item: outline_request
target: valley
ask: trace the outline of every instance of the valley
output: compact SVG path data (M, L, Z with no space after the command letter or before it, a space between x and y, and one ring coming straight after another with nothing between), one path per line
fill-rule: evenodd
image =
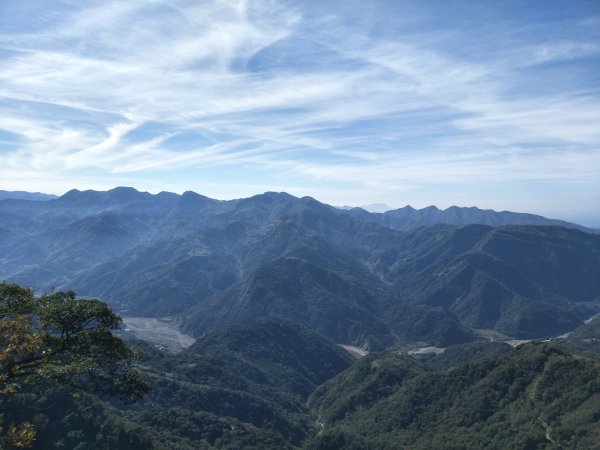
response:
M299 198L283 193L268 193L245 199L221 202L194 193L150 195L127 187L104 192L75 190L55 199L36 200L0 199L0 248L0 278L33 288L37 294L71 288L84 298L100 298L122 314L121 336L142 353L137 366L149 384L147 397L133 404L57 386L40 397L26 391L2 399L6 422L34 416L39 449L43 442L62 442L66 448L190 449L235 448L321 449L476 448L481 441L489 448L551 448L555 445L586 449L599 439L596 428L600 402L600 233L534 216L451 209L452 214L404 210L380 214L334 208L309 197Z
M132 317L122 316L123 322L122 330L124 334L131 334L133 338L141 340L155 345L160 350L176 353L192 345L196 341L193 337L180 333L178 325L165 319L161 319L144 317Z

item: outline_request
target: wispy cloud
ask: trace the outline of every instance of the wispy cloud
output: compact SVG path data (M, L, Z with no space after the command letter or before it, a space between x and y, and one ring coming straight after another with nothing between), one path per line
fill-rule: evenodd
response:
M22 186L19 176L51 181L57 175L78 185L93 178L103 185L126 184L127 179L142 188L201 178L208 184L220 179L250 186L265 186L259 179L298 190L320 188L325 192L360 191L359 204L380 201L398 205L410 192L415 198L435 185L453 193L470 183L474 202L480 197L478 186L487 183L585 183L591 195L577 197L585 208L597 199L600 168L600 87L594 72L600 52L591 18L581 16L550 24L535 16L498 18L493 36L485 36L486 24L477 29L435 26L441 13L426 5L392 2L380 11L370 5L361 11L309 2L251 1L134 0L93 2L84 6L73 2L44 3L46 16L33 16L42 3L27 2L16 12L2 4L17 23L0 32L0 130L13 136L0 147L5 187ZM541 37L547 29L555 33L551 39ZM36 190L56 190L54 183Z

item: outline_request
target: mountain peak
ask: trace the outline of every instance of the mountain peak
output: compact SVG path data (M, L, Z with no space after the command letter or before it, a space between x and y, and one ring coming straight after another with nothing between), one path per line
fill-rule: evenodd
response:
M132 187L117 187L107 191L106 190L106 194L112 198L123 201L127 201L137 199L142 196L151 195L146 192L141 192Z
M81 191L77 189L72 189L57 199L60 204L65 206L81 208L87 209L101 207L109 207L138 201L153 196L146 192L140 192L131 187L117 187L106 191L89 190Z
M107 192L118 194L136 194L141 192L132 187L124 186L119 186L106 191Z
M81 191L77 189L71 189L61 196L58 198L69 198L77 195L83 191Z
M258 194L250 198L257 198L273 200L274 199L284 199L289 200L298 198L286 192L267 191L262 194Z
M211 204L220 202L192 191L185 191L178 199L177 206L177 210L181 212L181 211L192 212L200 210Z

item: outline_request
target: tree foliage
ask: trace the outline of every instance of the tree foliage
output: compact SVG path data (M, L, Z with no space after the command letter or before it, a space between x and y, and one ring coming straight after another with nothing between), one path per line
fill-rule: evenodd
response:
M123 340L110 331L119 328L121 320L103 301L89 299L77 299L74 292L70 291L36 297L32 290L15 284L0 283L0 405L19 390L40 391L62 385L97 394L115 395L125 400L138 400L147 392L148 386L133 365L139 356ZM30 445L35 436L35 430L26 422L19 426L11 425L3 439L3 446L19 448Z
M137 357L136 352L130 349L121 338L110 332L119 328L121 320L104 302L92 299L76 299L75 292L69 291L35 297L32 290L14 284L2 283L0 289L0 342L3 351L0 357L0 392L8 393L28 383L40 383L48 380L98 393L116 394L127 399L139 399L148 389L133 365Z
M384 353L363 358L352 367L318 388L309 402L318 414L325 430L305 444L311 449L348 449L353 448L376 449L430 449L485 448L490 449L597 448L600 437L600 360L583 357L546 343L529 343L494 359L462 365L449 370L430 371L425 365L401 355Z

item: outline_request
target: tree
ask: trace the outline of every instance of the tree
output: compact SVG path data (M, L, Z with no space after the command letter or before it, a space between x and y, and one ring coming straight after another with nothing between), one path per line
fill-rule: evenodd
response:
M121 319L104 302L93 299L77 299L74 292L70 291L36 297L31 289L9 283L0 283L0 403L9 395L23 388L39 391L50 385L62 385L98 394L115 395L125 400L138 400L148 391L148 386L134 366L139 355L111 331L120 328ZM30 426L27 422L19 428L11 427L5 439L13 439L12 446L23 447L33 439Z

